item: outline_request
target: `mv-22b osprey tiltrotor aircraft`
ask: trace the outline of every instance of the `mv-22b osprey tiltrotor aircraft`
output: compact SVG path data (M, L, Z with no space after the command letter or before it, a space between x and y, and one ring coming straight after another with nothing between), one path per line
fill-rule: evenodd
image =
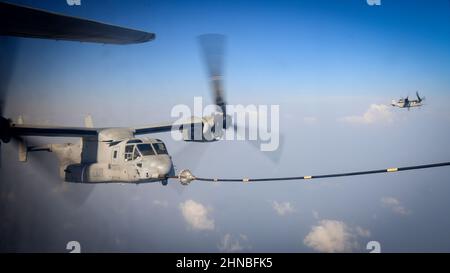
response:
M405 98L401 98L398 100L392 100L391 105L395 107L403 108L407 108L408 110L412 107L419 107L423 105L423 103L422 103L425 99L425 97L420 97L418 92L416 92L416 95L417 99L409 99L409 95Z
M29 152L45 151L52 152L58 157L60 164L60 175L63 180L69 182L96 183L127 182L138 183L160 181L167 185L167 178L174 175L174 170L171 158L164 143L160 139L142 138L136 138L140 135L178 130L182 132L185 141L209 142L218 140L226 129L231 126L231 118L226 114L225 103L222 90L221 69L221 50L220 45L223 41L223 37L218 35L204 36L203 47L210 74L216 104L221 110L216 114L206 117L192 117L185 121L176 123L167 123L149 126L125 128L92 128L92 121L87 120L87 127L39 126L24 124L22 117L15 123L3 116L4 102L6 90L0 90L0 134L1 142L6 143L12 140L18 143L19 151L19 160L26 163ZM0 2L0 35L22 37L89 42L108 44L128 44L146 42L154 39L154 34L101 23L27 7ZM27 141L23 138L28 136L63 137L78 137L82 140L78 143L53 144L34 146L28 146ZM2 62L2 79L8 72L9 65ZM209 47L206 40L219 41L219 47Z

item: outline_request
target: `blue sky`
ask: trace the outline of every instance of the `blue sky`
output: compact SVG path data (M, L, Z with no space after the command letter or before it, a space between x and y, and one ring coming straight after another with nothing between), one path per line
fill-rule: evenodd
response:
M448 16L450 5L448 1L434 1L432 5L425 1L384 1L381 6L369 6L362 0L346 1L222 1L135 1L125 4L120 1L83 1L80 7L70 7L63 1L38 1L34 6L155 32L158 39L148 44L125 47L86 45L81 47L76 43L33 40L22 41L23 57L24 61L17 74L32 77L25 83L38 82L45 86L49 78L54 82L54 88L71 86L79 92L122 93L125 88L157 94L168 92L175 93L204 94L206 86L203 67L200 59L196 36L205 33L222 33L228 36L226 68L230 98L237 94L272 96L274 93L291 94L337 95L374 94L404 94L419 89L441 94L445 92L450 80L446 77L450 64L450 29ZM36 68L33 73L25 72L28 67ZM30 5L30 0L18 2ZM108 81L100 80L107 77Z
M181 102L192 106L194 96L199 95L209 100L209 89L196 38L203 33L221 33L227 35L226 86L229 103L280 104L280 128L286 138L281 160L276 165L244 142L224 142L209 144L201 157L197 144L178 143L163 133L155 136L165 141L178 168L191 168L197 174L206 176L253 177L317 174L447 161L450 150L450 112L449 108L450 68L450 1L382 1L381 6L368 6L363 0L345 1L127 1L82 1L81 7L70 7L63 1L13 1L73 15L155 32L156 40L146 44L126 46L101 45L26 39L11 39L17 46L6 114L11 117L22 114L28 122L81 125L84 114L91 113L97 126L136 125L169 120L171 107ZM64 251L67 241L78 240L86 251L274 251L295 252L331 250L365 252L365 244L371 240L380 241L383 251L450 251L448 210L449 170L443 169L397 174L333 179L308 183L294 182L247 185L212 185L196 182L182 190L155 184L136 186L96 185L84 204L73 205L67 196L83 193L78 184L62 186L56 175L56 161L51 154L44 154L34 159L50 162L53 174L43 173L35 160L26 165L3 160L1 191L1 249L11 251ZM387 107L392 98L413 94L417 90L427 97L425 108L407 111ZM317 231L317 226L340 236L337 244L332 244ZM2 157L17 158L13 147L5 144ZM189 153L179 154L185 147Z

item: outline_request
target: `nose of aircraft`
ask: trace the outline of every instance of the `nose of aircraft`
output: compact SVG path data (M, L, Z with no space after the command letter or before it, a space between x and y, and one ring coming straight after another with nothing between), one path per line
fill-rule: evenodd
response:
M160 158L159 158L156 164L156 169L157 169L160 176L163 176L168 175L172 167L172 162L169 156L164 156Z

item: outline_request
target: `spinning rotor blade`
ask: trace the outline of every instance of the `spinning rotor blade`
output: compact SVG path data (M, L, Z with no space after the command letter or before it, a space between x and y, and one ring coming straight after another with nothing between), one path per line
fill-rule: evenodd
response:
M28 161L28 154L27 152L33 147L44 146L44 145L32 140L28 138L18 136L15 136L11 137L11 142L15 147L18 152L19 157L20 161L24 161L22 162ZM38 168L49 174L53 174L54 173L53 168L54 170L54 166L50 164L46 164L46 162L42 160L36 160L37 165L39 166Z
M223 129L227 129L229 128L234 130L237 135L241 130L237 129L241 128L243 132L248 132L249 128L247 127L244 128L240 127L231 120L232 116L227 116L225 93L223 80L224 70L224 61L226 37L220 34L205 34L198 37L207 71L210 79L214 102L222 111L223 115ZM263 154L269 158L273 163L278 163L281 155L284 137L280 135L279 148L272 152L263 152ZM247 142L257 149L260 150L262 142L259 140L247 140Z
M37 141L31 138L15 136L11 138L11 142L15 147L16 152L20 153L24 149L28 150L27 162L32 164L36 171L45 173L47 177L45 180L49 189L54 192L62 196L62 198L72 205L76 207L83 205L90 195L96 185L87 185L85 184L81 185L74 183L63 182L58 175L59 165L58 161L48 157L42 152L35 153L30 151L45 151L48 144Z
M0 116L4 117L3 116L6 94L8 88L9 82L11 75L11 67L13 63L13 58L10 57L13 49L13 45L10 39L6 38L0 38Z
M425 100L425 97L420 97L418 91L416 91L416 95L419 102L423 102L421 101Z
M1 166L1 157L2 159L1 148L2 142L8 142L10 137L9 134L9 120L4 117L4 113L7 94L9 88L10 80L12 76L12 72L14 69L15 61L15 57L17 49L17 42L13 39L4 37L0 37L0 168Z
M225 118L226 114L226 106L223 83L223 70L225 47L225 36L218 34L207 34L199 36L199 41L210 80L213 93L214 102L222 111ZM225 129L225 123L224 126Z
M268 158L272 163L277 164L279 163L284 145L284 135L280 133L279 136L279 140L278 147L276 150L272 151L262 151L260 146L264 144L264 142L260 140L249 140L248 137L246 139L247 144L248 143L254 148L264 154L264 156ZM237 135L241 135L242 132L244 132L246 136L248 136L250 128L238 126L237 124L233 124L233 129Z

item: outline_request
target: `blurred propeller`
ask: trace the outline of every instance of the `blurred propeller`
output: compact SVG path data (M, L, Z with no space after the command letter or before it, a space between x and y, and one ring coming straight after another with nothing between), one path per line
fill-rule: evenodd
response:
M281 158L282 153L284 145L284 135L280 133L277 135L279 135L278 144L278 148L272 151L262 151L260 146L264 143L260 140L251 140L247 137L244 136L249 136L249 130L251 130L248 126L244 127L239 126L235 124L233 124L233 129L235 132L235 134L245 137L245 141L251 145L254 148L264 154L264 156L268 158L273 164L278 164Z
M226 104L224 92L223 75L224 60L225 48L225 36L220 34L207 34L199 36L199 41L203 56L206 66L212 90L214 103L220 108L223 114L223 128L227 129L226 118Z
M12 38L0 37L0 168L1 166L1 160L2 156L1 151L2 142L5 143L9 142L10 138L10 133L9 129L10 121L4 117L4 113L7 94L15 63L15 58L18 45L16 40Z
M11 142L17 152L21 158L31 162L36 166L38 171L49 174L49 178L45 179L52 191L60 193L64 199L77 206L83 204L90 194L94 186L88 185L69 185L69 183L63 182L58 176L58 163L51 159L45 158L42 154L32 153L28 153L32 147L42 147L47 145L31 138L27 138L11 135L10 128L11 120L4 117L5 106L10 83L14 69L15 61L18 45L16 38L1 37L0 40L0 168L1 164L2 153L1 149L2 143L6 143ZM17 157L13 157L12 160L17 160Z
M224 83L224 61L226 37L220 34L205 34L198 37L203 57L212 89L213 99L214 103L220 108L223 114L223 129L231 128L236 132L234 133L244 137L252 146L261 151L261 146L262 142L259 140L248 140L248 133L250 129L247 124L244 126L240 126L232 121L232 117L228 115L227 116ZM280 133L279 138L279 148L271 152L263 152L263 154L269 158L273 163L278 163L281 157L284 138ZM245 135L241 135L244 131Z
M424 99L425 101L425 97L420 97L418 91L416 91L416 95L419 102L419 103L423 101Z
M25 155L27 163L34 167L37 172L46 174L46 178L44 180L51 191L59 195L70 204L76 207L83 205L90 195L96 185L81 184L71 183L61 180L58 174L59 172L59 162L53 154L51 156L46 155L45 151L50 151L50 145L32 138L19 137L15 136L11 138L11 144L13 144L21 160Z

